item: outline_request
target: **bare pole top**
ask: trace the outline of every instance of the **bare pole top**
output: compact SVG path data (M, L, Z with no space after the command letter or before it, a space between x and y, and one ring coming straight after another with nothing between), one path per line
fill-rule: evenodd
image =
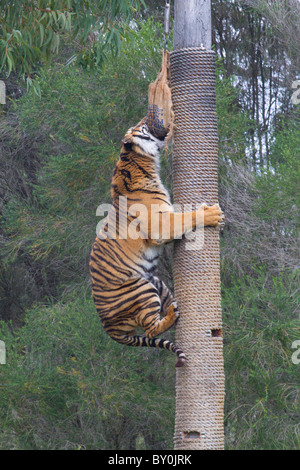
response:
M175 0L174 7L174 50L193 47L201 47L201 46L207 50L211 50L211 0Z

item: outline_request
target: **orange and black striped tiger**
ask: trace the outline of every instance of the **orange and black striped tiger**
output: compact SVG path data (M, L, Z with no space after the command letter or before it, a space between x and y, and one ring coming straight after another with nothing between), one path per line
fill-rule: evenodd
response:
M170 328L179 317L176 304L168 288L155 274L160 249L163 244L182 237L187 231L192 231L197 225L200 213L204 225L218 226L221 221L222 213L218 205L209 207L204 205L197 211L190 213L189 225L183 223L183 214L174 212L169 195L162 183L159 174L160 151L164 148L164 140L159 140L150 133L145 118L141 122L128 130L122 142L120 157L114 169L111 187L113 203L93 245L90 258L90 270L92 281L93 298L104 329L113 340L126 345L155 347L167 349L175 353L178 358L176 366L181 367L186 359L184 352L168 340L154 338ZM144 330L145 336L135 335L135 331L139 326ZM115 232L108 227L115 222Z

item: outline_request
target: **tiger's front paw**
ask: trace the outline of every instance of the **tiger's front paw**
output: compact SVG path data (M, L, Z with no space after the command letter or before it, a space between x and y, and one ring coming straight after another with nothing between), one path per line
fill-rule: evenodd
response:
M214 226L218 227L223 228L225 224L225 217L218 203L212 206L208 206L205 204L203 205L204 211L204 225L207 226Z

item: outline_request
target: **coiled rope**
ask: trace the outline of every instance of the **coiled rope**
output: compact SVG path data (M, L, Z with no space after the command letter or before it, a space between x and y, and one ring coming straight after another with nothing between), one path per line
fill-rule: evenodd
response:
M223 423L224 381L221 308L220 283L219 238L219 230L215 228L204 228L204 248L189 251L185 249L189 241L179 241L175 243L174 262L174 281L175 295L181 316L176 328L176 342L187 355L186 366L176 370L176 410L174 444L176 450L197 449L224 449ZM173 194L175 203L186 204L206 203L210 205L218 202L218 177L217 173L218 159L217 152L218 144L215 87L215 54L211 51L196 47L177 50L170 54L170 63L172 98L175 121L175 130L173 154Z

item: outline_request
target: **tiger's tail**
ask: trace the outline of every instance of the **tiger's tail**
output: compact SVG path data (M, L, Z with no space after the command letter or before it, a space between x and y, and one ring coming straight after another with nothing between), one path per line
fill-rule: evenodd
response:
M120 343L125 344L129 346L142 347L152 347L166 349L176 354L178 359L174 367L182 367L186 361L186 357L183 351L171 342L167 340L163 339L154 339L142 336L135 336L121 335L123 336L114 337L112 338Z

